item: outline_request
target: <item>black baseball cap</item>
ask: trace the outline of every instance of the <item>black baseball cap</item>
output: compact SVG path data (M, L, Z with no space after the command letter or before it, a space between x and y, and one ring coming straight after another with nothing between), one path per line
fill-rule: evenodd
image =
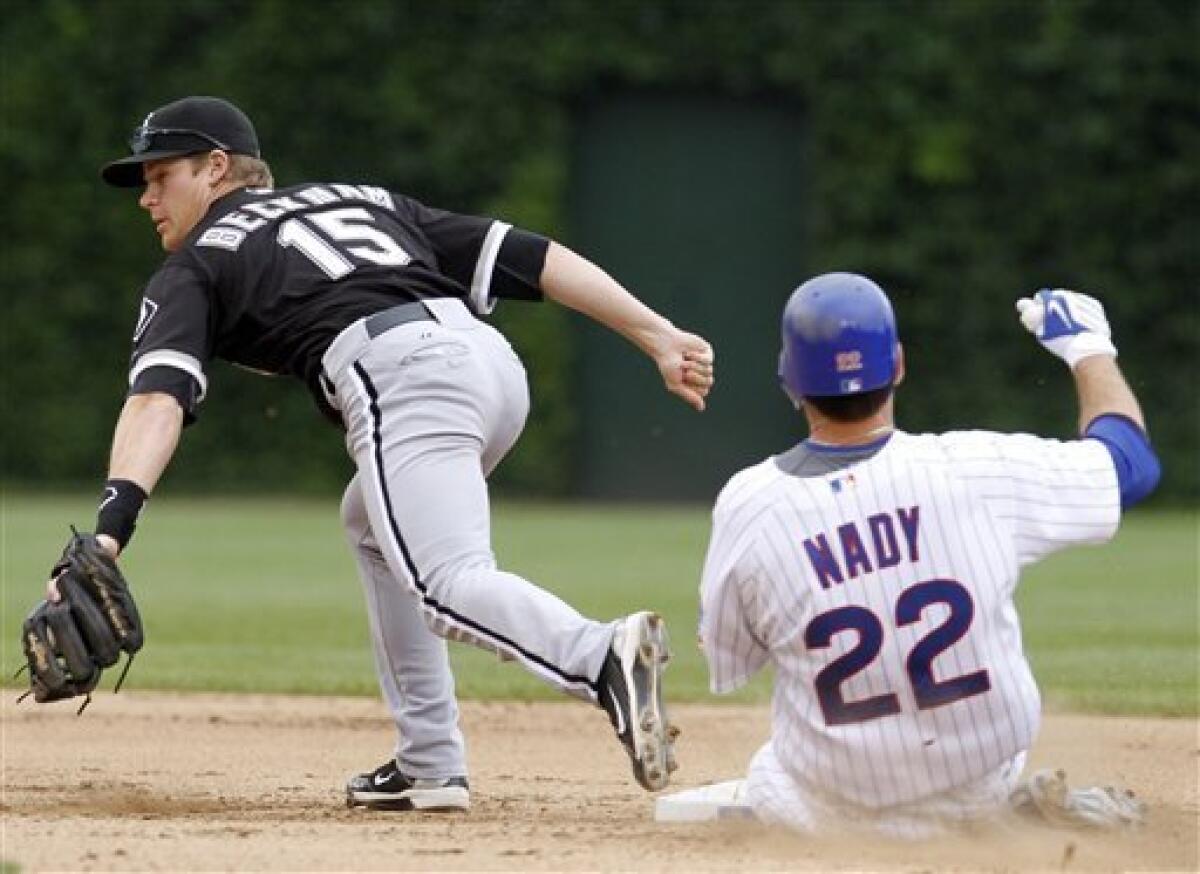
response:
M193 96L177 100L152 111L134 131L129 141L130 155L107 164L101 169L101 176L108 184L119 187L141 187L144 183L142 164L151 161L220 149L229 153L260 157L258 138L250 119L237 107L224 99L205 96Z

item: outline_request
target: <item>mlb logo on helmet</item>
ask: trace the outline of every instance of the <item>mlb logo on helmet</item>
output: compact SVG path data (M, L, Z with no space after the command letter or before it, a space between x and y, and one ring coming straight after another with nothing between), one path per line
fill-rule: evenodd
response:
M862 371L864 367L862 350L857 349L845 350L835 353L835 369L838 374L855 371ZM842 395L863 392L863 380L861 376L853 377L839 378L839 388Z

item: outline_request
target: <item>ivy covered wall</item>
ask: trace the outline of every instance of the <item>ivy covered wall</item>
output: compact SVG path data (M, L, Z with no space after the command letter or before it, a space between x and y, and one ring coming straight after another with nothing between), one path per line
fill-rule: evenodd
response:
M96 171L151 108L189 92L226 95L251 113L279 182L338 178L380 182L446 208L495 215L573 243L567 215L574 126L581 108L598 95L660 89L756 99L774 95L802 106L808 135L796 153L809 169L807 274L840 267L869 273L893 293L909 352L909 378L901 400L902 422L910 431L971 426L1071 434L1070 380L1051 356L1031 354L1008 310L1014 297L1050 283L1101 295L1114 322L1123 367L1144 401L1167 472L1159 500L1194 500L1200 493L1197 394L1200 95L1198 5L1193 2L613 2L298 2L20 0L7 5L0 35L0 169L6 179L0 212L3 392L0 414L5 482L37 485L99 482L123 385L128 341L142 284L161 258L154 234L130 196L101 186ZM349 471L339 440L312 414L302 388L216 367L201 423L191 430L166 482L176 489L333 490ZM499 486L511 493L571 494L579 417L573 379L579 365L572 318L551 306L509 308L497 317L529 363L536 407L520 447L500 473Z

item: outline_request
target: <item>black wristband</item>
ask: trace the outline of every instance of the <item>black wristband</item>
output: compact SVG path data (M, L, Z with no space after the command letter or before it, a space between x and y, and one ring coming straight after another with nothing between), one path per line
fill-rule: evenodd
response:
M122 479L110 479L106 483L99 507L95 533L110 536L118 542L122 550L132 537L139 515L148 495L136 482Z

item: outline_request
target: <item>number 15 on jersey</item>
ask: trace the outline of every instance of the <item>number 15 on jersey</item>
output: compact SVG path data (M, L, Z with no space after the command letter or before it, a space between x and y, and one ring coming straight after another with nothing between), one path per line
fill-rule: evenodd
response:
M295 248L332 280L340 279L355 269L362 261L385 266L402 266L411 262L411 257L394 239L375 226L371 214L362 207L348 207L308 214L289 219L281 224L277 236L277 242L285 248Z

